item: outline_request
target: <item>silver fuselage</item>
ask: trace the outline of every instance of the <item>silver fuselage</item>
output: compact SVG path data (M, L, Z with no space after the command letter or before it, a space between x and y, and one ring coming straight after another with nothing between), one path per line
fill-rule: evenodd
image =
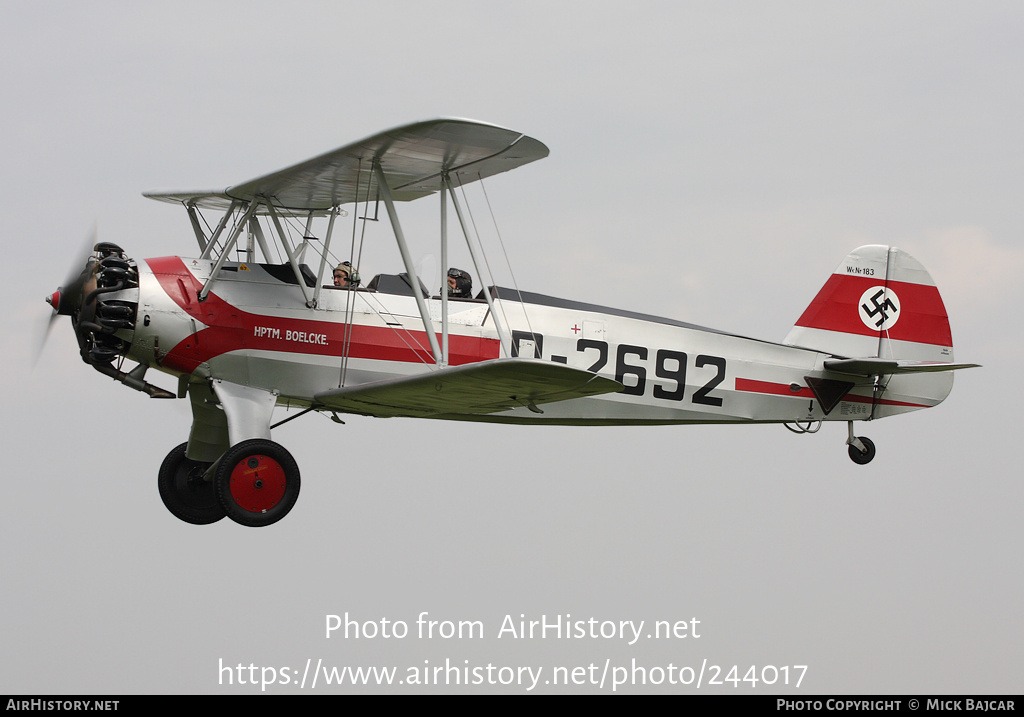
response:
M432 351L413 295L383 290L322 288L316 308L307 307L297 280L259 265L226 264L202 303L197 298L213 267L211 260L168 257L138 262L138 310L128 358L195 383L214 379L276 392L278 405L313 406L320 391L433 371L445 363L453 366L510 355L561 363L619 381L626 387L622 392L547 404L540 413L522 407L487 415L443 416L447 418L521 423L614 424L847 421L881 417L937 405L951 390L952 373L890 377L880 399L875 382L865 377L827 414L808 386L808 379L828 377L822 362L833 354L738 336L664 319L533 294L497 290L493 303L512 345L503 349L495 319L484 300L449 300L447 353L439 363ZM442 301L436 297L426 299L435 333L442 335Z

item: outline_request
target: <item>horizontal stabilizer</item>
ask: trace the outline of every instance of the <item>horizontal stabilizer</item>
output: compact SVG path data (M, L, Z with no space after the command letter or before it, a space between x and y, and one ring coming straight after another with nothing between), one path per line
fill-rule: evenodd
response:
M929 361L896 360L877 358L858 358L854 359L828 359L823 362L826 370L852 375L865 376L935 372L949 371L980 366L976 364L963 364Z
M315 395L317 406L340 411L382 417L435 417L466 414L487 414L525 406L536 412L541 412L536 405L621 391L623 384L587 371L555 363L527 359L505 358L451 367L417 375L324 391Z

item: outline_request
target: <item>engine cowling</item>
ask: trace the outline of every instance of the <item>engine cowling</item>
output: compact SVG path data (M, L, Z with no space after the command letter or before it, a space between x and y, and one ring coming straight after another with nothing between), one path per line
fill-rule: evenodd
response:
M118 245L104 242L95 245L94 254L89 260L87 277L83 283L78 311L72 314L72 319L78 339L82 358L87 363L95 365L108 364L118 356L124 356L130 348L138 306L138 273L134 263Z
M46 299L57 314L70 316L83 361L103 373L134 389L144 392L153 397L171 398L175 395L141 380L148 366L141 364L127 374L113 365L115 359L126 357L131 349L138 312L139 296L139 278L137 265L119 246L105 241L95 244L82 270Z

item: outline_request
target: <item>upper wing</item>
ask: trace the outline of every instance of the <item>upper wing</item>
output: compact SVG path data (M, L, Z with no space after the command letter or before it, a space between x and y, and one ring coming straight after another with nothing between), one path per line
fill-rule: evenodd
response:
M328 390L315 395L316 403L329 409L386 417L392 416L423 417L466 414L487 414L523 406L539 412L536 406L540 404L621 391L625 387L620 383L586 371L555 363L524 359L494 359L397 379Z
M226 210L234 200L249 202L258 197L272 198L276 206L294 210L324 212L337 205L377 199L376 181L371 168L373 160L379 161L394 200L410 201L439 191L441 174L446 172L466 183L504 172L548 156L549 150L543 143L515 131L489 124L464 119L442 118L397 127L290 167L220 191L178 192L147 192L143 196L167 202L193 204L198 207Z

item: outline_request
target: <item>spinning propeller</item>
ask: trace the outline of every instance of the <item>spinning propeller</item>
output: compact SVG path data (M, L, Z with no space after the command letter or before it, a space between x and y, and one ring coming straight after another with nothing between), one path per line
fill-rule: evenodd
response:
M81 307L84 296L84 286L92 274L92 264L90 260L96 243L97 233L95 227L76 252L64 280L55 292L45 297L45 301L52 307L52 312L40 334L40 338L35 352L33 364L38 363L53 327L59 316L72 316Z
M53 309L35 356L37 362L57 316L65 315L71 318L83 361L98 371L133 389L157 398L175 398L175 394L143 381L148 365L142 362L128 373L120 371L121 361L130 350L138 306L138 270L118 245L97 241L95 229L76 256L64 281L57 290L45 299Z

